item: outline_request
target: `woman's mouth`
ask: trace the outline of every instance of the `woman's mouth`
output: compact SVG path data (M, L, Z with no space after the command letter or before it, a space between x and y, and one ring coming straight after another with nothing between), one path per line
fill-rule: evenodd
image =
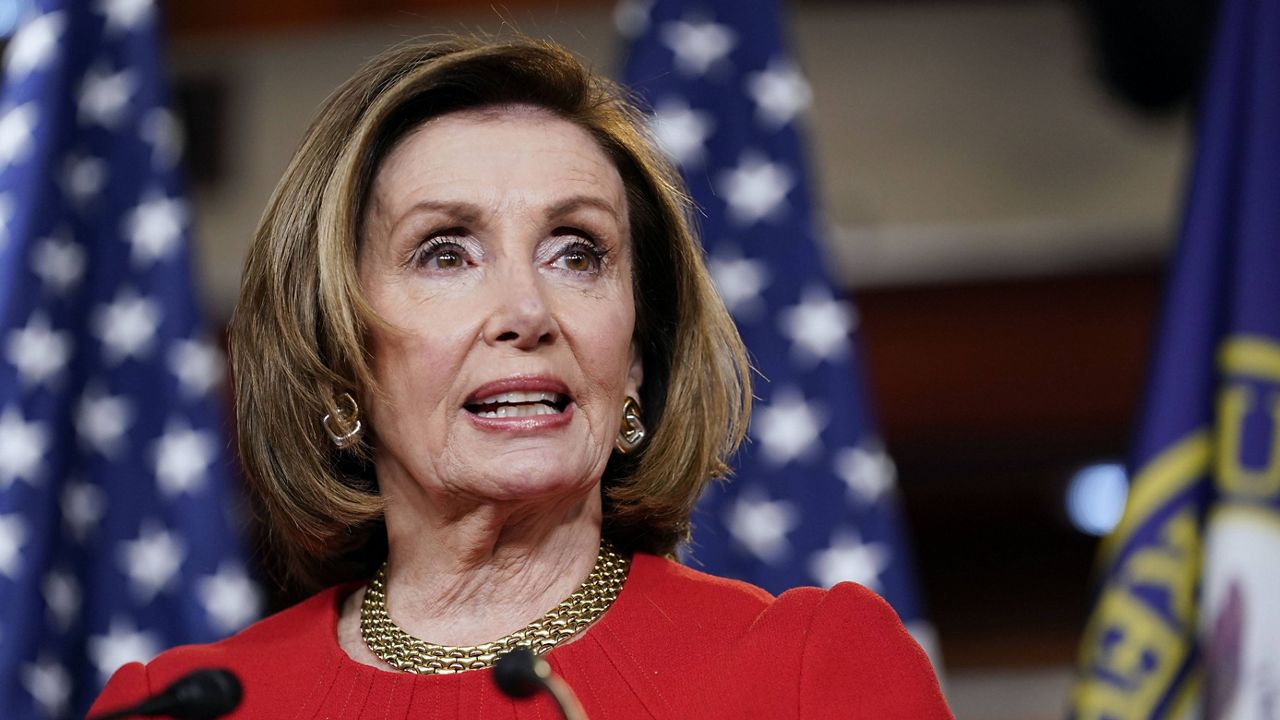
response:
M467 411L481 418L517 418L562 414L569 403L568 396L560 393L540 391L512 391L499 393L479 399L464 406Z

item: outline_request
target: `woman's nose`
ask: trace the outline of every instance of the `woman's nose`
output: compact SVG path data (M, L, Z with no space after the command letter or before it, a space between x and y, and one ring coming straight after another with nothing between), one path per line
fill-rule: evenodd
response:
M494 345L507 344L520 349L530 349L551 342L559 331L556 325L535 268L525 267L495 274L489 291L494 299L485 327L484 335L487 343Z

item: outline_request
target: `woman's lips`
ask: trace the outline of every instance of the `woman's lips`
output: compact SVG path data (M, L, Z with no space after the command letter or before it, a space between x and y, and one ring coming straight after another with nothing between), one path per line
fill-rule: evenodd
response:
M484 384L471 393L464 405L470 419L482 428L509 431L536 431L550 429L566 424L572 417L574 404L564 383L554 378L521 376L504 379Z

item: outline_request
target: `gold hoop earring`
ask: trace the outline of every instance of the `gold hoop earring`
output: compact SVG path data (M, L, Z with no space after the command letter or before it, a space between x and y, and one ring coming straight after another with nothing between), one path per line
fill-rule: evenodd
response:
M615 448L622 454L630 454L644 441L647 431L641 419L638 401L630 396L626 396L623 406L621 427L615 441Z
M358 444L363 434L363 427L359 417L359 407L353 396L349 393L343 393L335 398L335 411L331 414L325 414L322 420L322 424L334 445L339 449L348 449Z

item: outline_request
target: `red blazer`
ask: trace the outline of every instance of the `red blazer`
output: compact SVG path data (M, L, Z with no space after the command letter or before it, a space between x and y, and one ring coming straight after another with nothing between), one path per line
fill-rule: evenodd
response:
M626 585L610 610L581 637L546 656L557 673L574 688L590 718L843 718L937 720L952 719L927 658L885 601L859 585L844 582L827 591L811 588L790 590L776 599L753 585L708 576L657 556L636 555ZM239 676L244 686L243 704L229 717L279 720L323 718L432 719L553 718L556 710L545 697L512 702L498 692L487 669L442 676L420 676L377 669L352 661L336 643L338 608L352 586L328 589L217 644L172 648L145 665L133 662L114 673L90 714L132 704L197 667L227 667Z

